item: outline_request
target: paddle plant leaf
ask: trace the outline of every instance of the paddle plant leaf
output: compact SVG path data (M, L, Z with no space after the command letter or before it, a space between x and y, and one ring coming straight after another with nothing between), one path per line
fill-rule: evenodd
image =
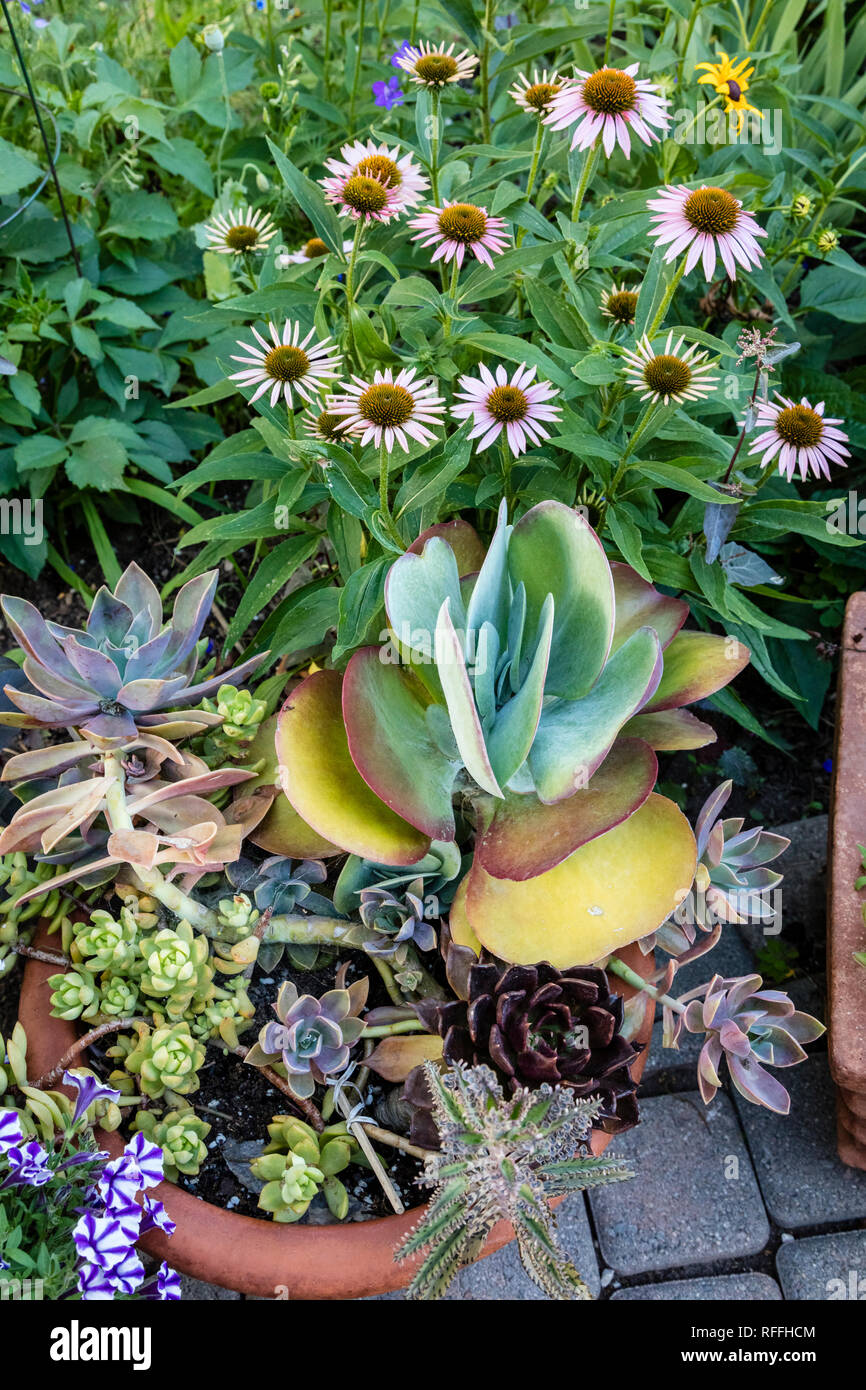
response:
M467 878L465 906L468 925L483 945L499 959L518 964L531 964L542 958L557 968L591 964L657 929L684 899L692 884L697 858L694 835L684 815L672 801L653 793L635 813L605 834L595 837L551 870L520 882L490 875L477 858Z
M436 626L436 662L451 721L452 728L463 763L470 774L483 790L500 798L503 794L492 769L463 654L462 646L450 616L450 600L446 598L441 607Z
M505 802L495 804L494 815L476 843L475 862L495 877L523 881L552 869L589 841L601 836L631 816L649 797L657 777L657 760L649 745L637 739L619 739L586 788L552 805L546 805L534 796L518 796L506 791Z
M614 624L614 590L610 566L599 538L580 514L556 501L545 501L530 509L515 526L509 544L509 569L513 585L525 584L527 609L527 631L537 631L543 605L548 594L553 594L556 618L545 694L573 700L585 695L598 679L609 653Z
M525 680L519 690L497 714L487 740L491 765L498 781L504 786L524 762L533 744L541 715L555 618L553 597L548 596L542 610L541 625L534 655Z
M459 764L445 757L432 737L426 717L428 698L421 684L405 669L382 661L377 647L364 647L349 661L343 681L342 704L349 749L354 765L377 796L412 825L433 839L452 840L455 832L451 792Z
M621 728L645 703L657 687L662 668L661 650L656 634L651 628L638 629L609 661L594 687L582 700L560 700L544 707L528 760L539 798L546 803L554 803L572 795L588 782L609 752Z
M734 638L697 631L688 630L679 632L664 653L664 668L661 679L653 696L647 703L643 712L647 713L678 708L705 698L728 684L746 665L750 658L750 650Z
M320 834L343 849L382 863L407 864L417 862L428 850L430 839L380 800L364 780L351 759L343 718L341 693L342 679L336 671L319 671L306 678L291 693L280 711L277 724L276 747L283 791L300 816Z

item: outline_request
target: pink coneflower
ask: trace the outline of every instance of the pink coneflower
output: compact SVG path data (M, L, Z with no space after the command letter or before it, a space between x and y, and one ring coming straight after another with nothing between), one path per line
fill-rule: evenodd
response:
M229 379L243 386L258 386L249 400L250 405L270 389L270 405L275 406L282 393L291 407L293 388L304 401L311 401L341 370L341 359L338 348L329 339L311 344L315 330L311 330L300 342L300 323L286 320L281 335L273 323L268 323L270 343L252 326L251 331L260 348L238 342L249 356L232 355L232 360L248 364L242 371L231 375Z
M680 353L684 340L682 336L672 345L672 332L668 334L663 350L656 353L646 335L638 341L635 351L624 349L626 379L642 400L649 400L666 405L672 402L679 404L711 395L718 381L717 377L708 375L714 365L707 361L708 352L698 352L696 344L692 344L684 353Z
M392 452L396 440L404 452L409 452L408 436L425 445L436 438L427 425L440 425L444 407L443 399L437 395L437 384L433 381L415 381L416 368L403 369L393 378L391 368L375 372L372 383L354 375L350 382L341 383L339 388L346 395L329 397L326 404L326 415L339 418L341 432L360 436L362 445L373 441L378 448L383 442L387 451Z
M610 290L602 290L600 298L600 308L602 315L613 319L617 325L630 325L634 324L638 298L638 289L628 288L624 283L619 285L614 281Z
M609 157L617 141L626 157L630 157L632 131L647 145L661 138L655 127L664 135L670 120L665 109L669 102L660 95L658 86L647 80L636 80L639 64L633 64L623 70L607 67L592 73L575 69L575 79L552 98L551 111L545 122L557 131L576 124L570 148L587 149L601 135L604 152Z
M703 186L695 191L681 185L665 187L657 198L649 200L647 206L654 210L650 232L660 245L670 244L664 258L668 263L688 247L684 270L687 274L702 256L705 278L711 282L715 269L717 248L730 280L736 279L736 261L746 269L757 268L763 254L755 238L767 235L751 214L743 211L742 203L726 190L711 186Z
M549 73L545 68L540 75L537 70L533 71L531 83L524 73L520 73L514 85L509 90L509 95L525 112L540 119L550 113L554 97L564 89L566 82L555 70Z
M429 185L420 168L413 160L411 153L401 154L399 146L390 149L386 144L377 144L371 140L364 142L357 140L340 148L342 160L332 159L326 161L325 167L331 171L332 177L322 180L325 191L336 195L333 201L341 201L346 180L357 177L377 179L392 192L395 208L400 212L409 210L420 202Z
M504 231L506 224L504 219L490 216L486 209L469 203L444 203L441 208L434 207L410 220L408 225L419 230L413 240L421 242L424 247L437 246L431 261L444 259L446 263L456 257L457 265L461 267L468 248L476 258L492 268L493 263L491 253L499 254L506 249L507 243Z
M454 44L449 45L447 49L442 46L434 46L423 42L416 46L405 45L405 50L395 54L392 62L407 73L414 84L430 88L440 89L445 85L471 78L480 60L465 50L454 56Z
M212 222L204 227L209 244L208 249L224 255L239 255L249 252L266 250L269 242L276 235L277 229L268 213L248 207L214 215Z
M805 396L797 403L775 392L778 403L758 402L756 426L766 428L754 438L749 451L750 455L762 453L761 465L766 465L778 454L779 472L791 480L798 467L801 479L805 480L810 472L817 478L830 479L829 463L845 467L844 457L850 457L850 452L845 446L849 436L835 426L845 423L841 418L824 418L824 401L812 407Z
M457 385L463 390L454 394L464 398L452 408L452 414L458 421L473 417L475 424L469 435L470 439L480 438L479 448L484 449L490 446L504 429L511 452L516 456L526 451L527 447L539 444L550 435L541 422L555 421L560 416L560 408L549 403L559 392L548 381L531 384L537 369L523 364L515 370L510 381L503 365L497 367L495 376L484 364L479 364L480 379L462 375Z
M326 441L333 441L338 440L344 423L341 417L330 412L323 404L321 400L312 401L303 416L304 432L308 437Z
M339 178L330 177L319 181L325 190L326 201L336 205L339 214L356 221L388 223L405 211L398 186L392 186L380 178L368 174L352 173Z

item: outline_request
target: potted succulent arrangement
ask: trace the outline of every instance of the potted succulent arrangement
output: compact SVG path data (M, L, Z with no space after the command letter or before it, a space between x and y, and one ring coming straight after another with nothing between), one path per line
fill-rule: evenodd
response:
M866 923L860 891L865 883L862 874L864 856L862 818L866 811L866 789L862 773L863 711L866 698L866 665L861 648L866 632L866 595L860 591L848 600L842 638L834 762L834 790L830 836L830 871L828 885L828 1003L830 1027L830 1066L837 1087L838 1149L844 1163L866 1169L866 953Z
M706 1034L698 1081L709 1102L725 1057L735 1085L752 1100L784 1111L788 1096L765 1066L791 1066L823 1028L755 977L711 980L679 1001L669 994L677 963L703 953L767 881L779 839L717 818L728 787L705 807L694 832L677 806L656 792L656 749L707 741L712 732L685 707L729 681L748 657L725 638L684 628L688 608L609 560L583 516L556 501L533 507L512 527L504 506L487 548L466 521L433 528L391 565L386 584L388 643L358 648L343 671L318 669L288 691L275 724L249 692L196 668L216 575L182 587L166 624L157 590L136 565L95 597L85 630L59 629L23 600L4 598L2 610L22 652L29 689L9 687L6 723L73 736L11 757L3 771L24 802L0 838L4 857L41 853L53 876L21 868L10 920L13 952L32 953L20 1011L32 1058L20 1115L32 1131L49 1123L42 1098L91 1044L105 1046L103 1068L127 1127L160 1146L175 1178L199 1171L207 1127L189 1105L210 1049L234 1056L280 1092L281 1106L250 1165L269 1238L252 1218L216 1211L189 1194L160 1194L174 1224L174 1265L254 1293L302 1284L313 1294L342 1297L402 1283L383 1260L420 1254L410 1285L418 1296L436 1295L503 1221L512 1223L528 1272L552 1298L586 1297L584 1282L557 1250L547 1199L626 1175L595 1148L637 1120L635 1067L648 999L662 999L673 1046L682 1027ZM345 1173L369 1166L396 1216L352 1227ZM406 1212L380 1155L413 1157L436 1192L425 1212ZM61 951L28 947L28 908L74 886L81 903L52 921ZM251 1046L239 1041L257 1014L253 994L274 1009ZM321 1193L335 1225L297 1227ZM313 966L331 986L316 995L298 987ZM671 954L657 987L649 954L655 944ZM674 915L694 888L711 910ZM160 1253L167 1236L157 1228L144 1245ZM624 1007L620 980L636 991Z
M514 1239L529 1278L552 1300L590 1297L557 1237L556 1207L569 1194L632 1178L614 1142L640 1121L638 1089L658 1009L666 1048L698 1036L697 1087L706 1106L728 1082L747 1101L787 1115L784 1075L825 1028L759 975L713 974L683 990L676 977L740 924L771 921L785 838L727 809L733 776L694 756L714 741L713 714L778 750L793 705L818 728L828 643L790 617L811 602L829 631L823 574L846 590L845 551L861 542L801 488L845 467L862 426L844 421L863 274L838 242L854 213L862 129L859 31L835 4L803 23L771 5L610 7L607 22L528 3L501 16L496 3L326 4L321 16L264 3L181 18L155 7L146 78L111 5L72 25L23 6L35 68L2 1L50 170L43 179L16 102L15 209L0 209L4 331L0 394L2 533L28 596L4 595L0 691L0 982L23 964L18 1018L0 1039L0 1279L37 1274L59 1299L176 1298L182 1273L261 1298L347 1299L403 1289L419 1300L443 1296L460 1269ZM866 813L860 770L862 594L850 605L843 650L831 908L833 1059L843 1158L861 1166L866 1132L865 930L854 884ZM803 147L778 161L751 97L791 113ZM19 482L48 516L46 535L5 534ZM58 176L42 115L78 150ZM740 692L749 678L783 708L749 707ZM150 517L160 542L145 566L135 562ZM695 782L667 782L668 756ZM68 543L78 511L85 548Z

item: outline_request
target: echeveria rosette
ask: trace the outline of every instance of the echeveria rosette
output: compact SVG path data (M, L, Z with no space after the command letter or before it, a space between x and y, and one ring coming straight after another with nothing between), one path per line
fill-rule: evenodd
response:
M194 704L231 678L237 680L258 667L265 655L256 656L234 670L194 684L198 656L197 645L213 602L218 576L213 570L187 582L177 594L171 620L163 622L162 600L155 585L136 563L129 565L112 592L104 585L96 594L83 631L44 620L38 610L24 599L5 595L0 604L13 635L25 654L23 670L35 693L7 686L4 692L21 713L0 712L0 723L29 728L75 727L85 737L108 744L135 738L140 729L157 728L166 722L165 711Z
M721 1084L719 1069L724 1056L734 1086L748 1100L780 1114L788 1114L790 1107L790 1097L782 1084L766 1070L767 1066L790 1067L806 1059L802 1044L816 1040L826 1031L823 1025L808 1014L798 1011L784 991L762 990L762 976L752 975L738 979L725 979L717 975L702 989L706 991L704 999L691 999L681 1018L688 1032L707 1034L698 1063L698 1084L705 1104L710 1104Z
M384 589L392 650L365 647L353 653L342 679L337 671L316 671L291 693L278 719L276 743L283 789L298 814L322 836L361 858L398 866L415 865L428 853L432 842L455 840L454 797L472 808L478 836L462 904L464 914L483 945L502 959L531 965L543 954L557 967L590 963L658 927L689 889L696 864L694 836L675 804L652 793L657 774L656 749L695 748L713 740L713 731L684 708L729 682L748 661L748 650L724 636L681 630L689 611L685 602L662 595L625 564L610 565L599 539L579 513L552 500L539 504L510 526L503 506L487 553L466 522L434 527L391 566ZM539 943L538 921L545 921L544 944Z
M774 906L767 895L782 882L783 874L766 867L786 850L791 840L757 826L744 827L744 819L740 817L721 820L720 815L731 794L733 783L729 779L711 793L698 814L695 825L698 860L692 893L679 908L672 919L640 943L646 954L658 945L677 958L678 967L705 954L719 941L724 924L753 922L770 923L776 915ZM705 935L695 946L698 928Z
M599 1096L603 1102L595 1126L613 1134L637 1124L636 1085L628 1071L641 1050L622 1036L624 1014L622 997L612 994L605 971L592 967L575 967L561 972L548 964L504 966L487 958L471 965L464 979L463 997L455 1001L423 1000L414 1007L427 1028L443 1037L446 1064L490 1065L513 1093L520 1087L565 1086L579 1096ZM417 1083L406 1091L410 1097L418 1093Z
M287 982L281 986L274 1008L278 1022L268 1024L260 1031L258 1043L246 1053L245 1061L252 1065L263 1066L281 1062L285 1069L289 1087L299 1099L308 1099L325 1078L341 1073L349 1063L351 1048L364 1031L364 1022L356 1015L366 1000L367 980L355 982L350 988L329 990L318 1000L313 995L300 995L293 983Z

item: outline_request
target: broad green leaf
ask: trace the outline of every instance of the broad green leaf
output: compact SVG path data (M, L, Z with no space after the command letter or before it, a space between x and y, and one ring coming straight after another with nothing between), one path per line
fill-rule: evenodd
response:
M273 141L267 138L267 143L277 168L289 192L309 219L316 233L334 253L342 258L343 228L335 211L326 201L320 188L297 169Z

